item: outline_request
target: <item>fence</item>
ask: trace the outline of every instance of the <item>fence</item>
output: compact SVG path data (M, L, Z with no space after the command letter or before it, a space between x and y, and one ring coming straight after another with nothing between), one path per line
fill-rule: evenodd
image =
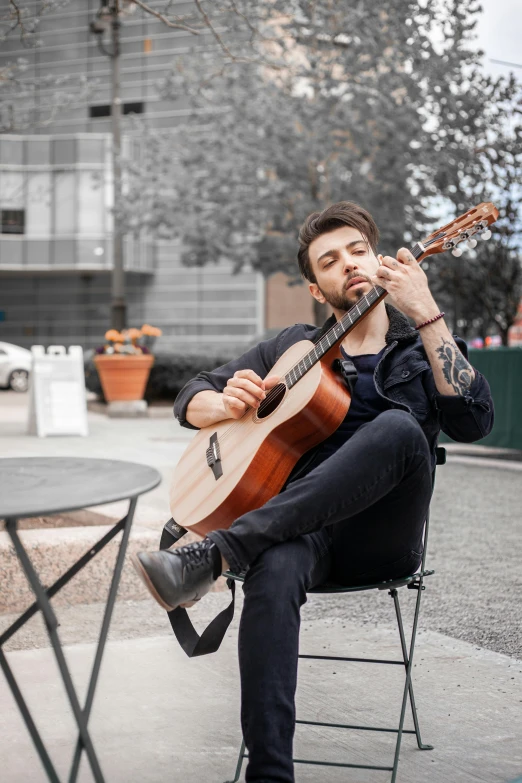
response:
M490 385L495 409L495 423L491 433L479 442L482 445L503 448L522 449L522 349L518 348L501 348L482 350L470 349L469 354L469 359L472 365L485 376ZM444 437L447 443L450 438Z

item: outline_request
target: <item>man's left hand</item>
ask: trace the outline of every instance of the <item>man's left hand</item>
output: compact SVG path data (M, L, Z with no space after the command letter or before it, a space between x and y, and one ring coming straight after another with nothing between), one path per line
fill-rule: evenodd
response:
M373 283L386 289L393 298L399 309L417 323L438 315L439 309L429 289L427 277L420 265L407 248L401 248L397 254L397 258L379 255L378 259L382 262L376 274L372 279Z

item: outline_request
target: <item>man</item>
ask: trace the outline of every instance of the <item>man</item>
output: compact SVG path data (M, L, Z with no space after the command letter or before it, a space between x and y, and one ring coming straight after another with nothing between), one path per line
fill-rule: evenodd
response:
M187 604L206 593L222 570L246 571L239 643L242 696L242 728L249 755L246 781L293 783L292 745L295 720L294 698L296 682L300 611L309 588L326 581L347 585L397 578L412 573L421 562L424 523L432 492L432 477L438 433L441 428L457 441L472 442L489 434L493 421L493 407L488 383L467 361L465 343L451 335L429 289L425 273L407 249L401 249L396 258L376 256L378 230L370 214L351 202L341 202L308 217L299 234L298 262L313 298L330 304L334 314L321 330L298 323L213 372L204 372L186 385L176 400L175 414L183 426L202 428L230 418L240 418L248 407L257 408L277 379L268 374L283 351L302 339L315 340L376 284L388 290L401 312L382 301L342 340L342 351L358 372L348 416L335 433L299 461L281 493L256 510L237 518L229 529L211 532L205 540L178 549L139 554L136 564L150 591L165 609ZM405 316L419 327L413 328Z

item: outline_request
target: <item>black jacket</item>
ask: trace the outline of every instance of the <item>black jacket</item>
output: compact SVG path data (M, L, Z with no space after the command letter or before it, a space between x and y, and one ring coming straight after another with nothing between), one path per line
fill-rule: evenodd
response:
M406 410L416 418L425 433L432 453L433 467L435 466L435 450L440 430L458 442L474 442L488 435L493 426L494 414L490 388L485 378L475 369L475 379L465 396L439 394L436 388L431 368L418 331L411 326L405 316L391 305L385 304L390 323L386 338L386 348L375 370L374 379L377 392L390 402L390 407ZM285 329L274 338L261 342L238 358L210 372L202 372L186 384L176 399L173 412L182 426L195 429L186 419L186 409L193 396L204 389L222 392L229 378L239 369L252 369L261 377L265 377L279 358L290 346L303 339L315 342L336 322L333 316L320 328L305 324L296 324ZM453 337L463 354L467 357L467 346L461 338Z

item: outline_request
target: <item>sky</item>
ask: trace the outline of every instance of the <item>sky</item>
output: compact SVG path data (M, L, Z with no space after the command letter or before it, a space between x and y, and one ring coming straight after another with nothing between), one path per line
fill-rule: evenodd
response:
M484 68L494 76L508 76L510 70L514 72L518 80L522 83L522 68L511 68L507 66L491 63L489 58L517 63L522 67L522 0L480 0L483 10L476 31L478 35L478 46L485 51Z

